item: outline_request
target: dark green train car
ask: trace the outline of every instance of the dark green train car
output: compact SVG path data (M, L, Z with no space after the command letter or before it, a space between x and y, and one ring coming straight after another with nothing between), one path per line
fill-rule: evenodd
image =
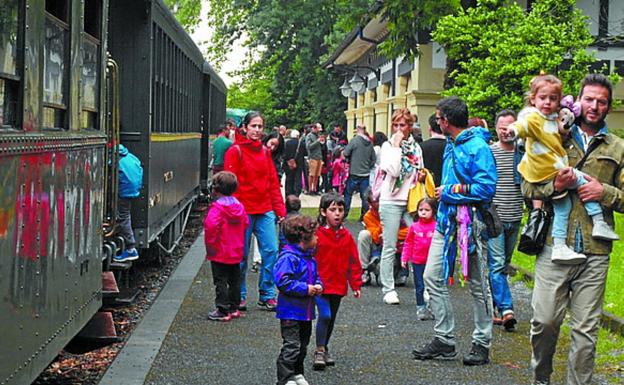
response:
M202 101L203 119L201 151L201 186L202 190L207 190L209 184L208 182L211 175L211 162L212 158L211 143L219 126L225 123L227 89L226 85L210 65L205 61L203 71L203 99Z

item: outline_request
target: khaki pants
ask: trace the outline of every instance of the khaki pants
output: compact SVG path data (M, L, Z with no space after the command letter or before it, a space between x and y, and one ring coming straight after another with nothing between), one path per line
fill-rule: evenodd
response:
M535 267L535 282L532 300L533 314L530 337L532 348L531 366L533 370L535 382L549 382L553 369L552 364L561 325L568 307L570 311L571 342L567 365L567 385L583 385L591 383L595 357L595 350L608 269L609 255L588 255L585 263L578 265L558 265L551 262L552 249L546 245L543 252L537 257Z

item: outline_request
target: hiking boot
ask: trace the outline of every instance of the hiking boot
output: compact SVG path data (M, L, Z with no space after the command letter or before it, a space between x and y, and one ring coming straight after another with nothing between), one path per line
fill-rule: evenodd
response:
M272 298L265 301L259 300L257 303L258 307L265 310L271 311L275 311L276 305L277 307L277 301Z
M502 324L503 326L507 332L511 332L515 331L515 325L517 324L517 320L515 319L514 314L513 312L508 312L503 316L502 320Z
M231 318L230 314L225 313L221 312L218 308L208 314L208 319L213 321L226 322L230 321L232 319Z
M396 292L397 291L390 291L385 294L383 298L383 302L387 304L393 305L397 305L400 303L399 298Z
M302 374L298 374L294 376L293 379L296 385L310 385L309 383Z
M457 358L457 353L454 346L446 343L435 337L430 343L418 349L414 349L412 352L414 359L419 360L438 359L445 360L449 360Z
M130 249L124 250L120 255L116 256L113 257L113 260L117 262L125 262L137 260L139 256L138 252L135 247Z
M324 353L324 359L326 366L335 366L335 362L334 358L330 355L329 351L326 350Z
M316 371L324 370L326 366L325 357L325 352L318 350L317 349L314 353L313 358L313 370L318 370Z
M471 349L469 353L463 357L463 364L468 366L483 365L489 363L489 349L483 346L473 342Z
M436 318L435 317L429 309L425 307L426 308L417 310L417 318L421 321L433 320Z
M580 264L586 261L587 257L583 254L575 252L566 245L557 245L553 246L552 252L551 261L556 264L567 265L573 265Z
M593 225L592 233L592 237L598 239L609 241L619 240L620 238L618 234L614 232L612 228L603 220L601 221L595 221Z
M242 298L238 307L239 310L242 311L246 311L247 309L247 304L246 299Z

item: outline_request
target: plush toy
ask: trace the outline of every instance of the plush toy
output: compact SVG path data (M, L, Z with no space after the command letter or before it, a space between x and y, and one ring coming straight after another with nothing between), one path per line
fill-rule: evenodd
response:
M574 98L569 94L562 99L561 104L561 108L559 113L560 123L561 121L560 132L563 134L567 134L575 120L580 115L581 111L581 107L579 102L574 102Z

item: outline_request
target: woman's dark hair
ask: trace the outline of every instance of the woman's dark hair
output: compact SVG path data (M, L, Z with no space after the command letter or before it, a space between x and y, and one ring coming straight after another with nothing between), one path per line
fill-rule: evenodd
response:
M373 136L373 145L376 146L380 146L385 142L388 140L386 135L382 132L380 131L376 131Z
M312 217L301 215L294 215L286 218L282 223L282 227L285 238L290 243L296 244L305 241L309 241L314 235L318 224Z
M420 200L417 205L417 209L419 208L422 203L426 203L431 207L432 211L432 217L435 219L437 211L438 205L438 201L432 198L426 197Z
M236 190L238 186L238 181L236 176L234 173L227 171L221 171L216 174L212 177L211 186L213 190L224 195L229 196L233 194Z
M250 123L251 120L257 117L259 117L264 120L264 119L260 112L256 111L250 111L245 115L243 119L242 124L246 126Z
M287 213L296 212L298 212L301 208L301 202L300 198L295 195L291 194L286 197L285 202L286 209Z
M333 202L338 206L346 207L345 201L343 196L333 192L329 192L321 196L319 208L318 223L325 226L326 222L325 216L321 215L321 210L326 211Z

